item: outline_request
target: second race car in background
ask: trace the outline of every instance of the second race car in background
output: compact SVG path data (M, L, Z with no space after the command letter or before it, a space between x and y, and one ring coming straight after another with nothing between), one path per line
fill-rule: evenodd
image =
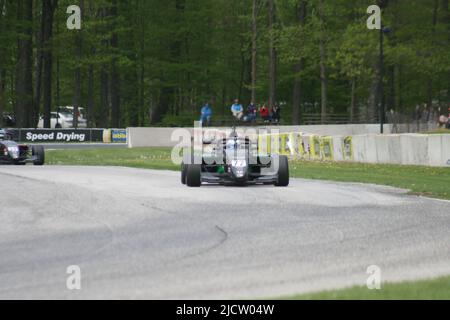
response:
M31 163L35 165L40 166L44 165L45 161L45 151L43 146L35 145L31 146L18 143L12 140L12 134L5 130L0 129L0 164L17 165L26 165L27 163Z

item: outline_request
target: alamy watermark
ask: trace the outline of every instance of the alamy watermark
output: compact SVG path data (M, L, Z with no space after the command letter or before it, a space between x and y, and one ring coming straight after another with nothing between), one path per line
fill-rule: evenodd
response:
M67 267L66 273L70 276L67 277L66 284L67 289L72 291L77 290L81 290L81 269L79 266L75 265L70 265L72 266Z
M67 29L72 30L80 30L81 28L81 10L79 6L75 5L72 5L67 8L66 13L70 15L68 18L66 23Z
M381 8L377 5L372 5L368 7L367 12L370 15L367 21L367 28L370 30L381 30L382 24L381 12Z
M366 272L370 275L367 279L366 284L368 289L371 290L381 290L382 276L381 268L376 265L372 265L368 267Z

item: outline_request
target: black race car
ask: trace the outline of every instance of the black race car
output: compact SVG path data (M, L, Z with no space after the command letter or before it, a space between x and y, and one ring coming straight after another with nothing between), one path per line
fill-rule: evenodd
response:
M203 143L209 145L213 145L209 152L200 151L197 155L192 147L189 152L184 152L181 174L181 183L191 187L200 187L202 183L208 183L224 185L238 185L243 186L251 184L258 184L273 185L281 187L285 187L289 185L289 165L287 156L273 155L258 155L258 147L256 143L252 143L250 139L246 138L239 138L235 132L228 138L218 140L220 141Z
M44 165L45 159L45 151L43 146L39 146L35 145L31 146L20 144L12 140L12 134L5 130L0 129L0 164L17 165L24 165L28 163L32 163L35 165L40 166Z

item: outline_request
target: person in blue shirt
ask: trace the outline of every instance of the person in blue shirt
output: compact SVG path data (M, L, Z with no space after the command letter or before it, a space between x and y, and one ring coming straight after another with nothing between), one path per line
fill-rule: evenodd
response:
M243 118L244 114L244 110L242 105L240 104L238 99L236 99L231 107L231 111L233 115L237 120L241 120Z
M210 125L211 120L212 116L212 109L208 102L202 107L201 112L201 116L200 121L204 126L206 125Z

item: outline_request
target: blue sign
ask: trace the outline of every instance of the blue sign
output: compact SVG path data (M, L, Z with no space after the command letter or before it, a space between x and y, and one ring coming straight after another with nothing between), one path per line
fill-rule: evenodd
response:
M126 143L127 141L127 130L125 129L116 129L118 130L113 130L111 131L112 137L112 142L115 143Z

